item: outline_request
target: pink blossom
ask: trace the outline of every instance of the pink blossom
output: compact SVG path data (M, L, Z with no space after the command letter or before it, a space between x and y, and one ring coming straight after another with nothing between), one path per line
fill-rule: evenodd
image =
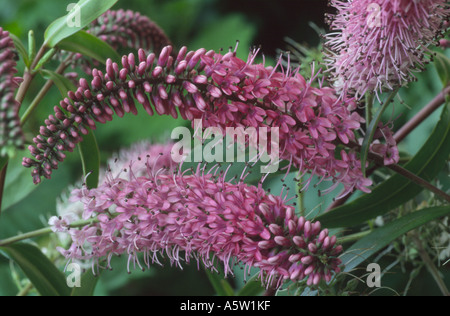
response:
M81 80L77 91L69 93L67 98L60 103L61 107L55 107L55 114L50 116L41 129L41 134L34 139L36 146L30 149L35 159L25 158L22 165L35 168L32 173L35 182L39 183L42 177L51 178L51 172L64 158L63 151L72 151L75 145L82 140L81 134L96 128L96 122L105 123L111 120L114 112L121 117L127 112L136 113L136 101L142 105L149 114L169 115L190 120L201 119L204 127L220 127L224 133L226 127L244 127L252 126L256 128L280 127L280 157L290 162L302 172L310 172L323 178L344 184L346 188L353 188L359 183L370 184L369 180L364 180L356 155L350 155L354 158L352 170L343 169L337 160L335 153L337 139L343 142L355 139L355 132L363 120L355 111L355 99L340 100L333 89L322 87L316 88L296 71L285 69L279 64L275 67L267 67L263 64L253 63L258 52L252 52L246 62L236 57L235 51L224 55L202 49L190 53L183 47L176 58L171 57L172 47L166 47L158 58L154 53L147 56L141 49L137 57L132 54L123 57L121 66L109 60L105 72L94 69L90 86L86 80ZM302 139L293 139L298 134Z
M322 230L319 222L314 223L296 215L294 209L283 196L268 195L261 187L250 186L240 181L235 184L225 181L224 175L206 171L186 172L176 171L158 173L148 165L146 175L137 177L132 167L119 175L110 173L97 189L90 190L83 188L73 197L83 202L85 209L85 218L94 215L100 222L78 230L70 229L69 233L73 242L69 249L58 249L67 259L90 260L95 264L106 260L106 265L110 268L112 256L124 254L129 258L128 269L149 267L153 263L162 264L162 257L167 257L172 265L181 266L182 262L190 263L193 258L213 271L217 260L225 265L225 275L232 274L232 265L240 262L248 268L255 267L260 268L261 278L268 285L280 286L284 280L300 281L305 280L308 285L317 284L322 280L329 282L334 274L340 272L342 246L336 245L336 237L330 236L327 229ZM94 204L89 201L93 195L98 201Z

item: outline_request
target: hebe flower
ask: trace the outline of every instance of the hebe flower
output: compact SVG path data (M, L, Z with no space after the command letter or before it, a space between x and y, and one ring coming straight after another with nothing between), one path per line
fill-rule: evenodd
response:
M429 61L432 54L428 47L434 44L438 44L438 38L443 34L443 24L449 17L449 6L446 0L354 0L348 1L332 0L330 4L338 10L338 14L332 17L331 27L332 33L326 36L329 57L327 63L337 87L345 92L354 92L357 96L361 97L368 91L380 92L402 86L415 79L414 72L422 71L424 67Z
M20 105L15 100L15 92L17 89L20 81L18 78L14 77L17 73L15 60L16 56L14 43L8 32L0 28L0 139L1 155L5 154L6 147L22 148L24 144L24 138L20 122L19 114L18 114Z
M97 19L92 22L87 31L103 40L116 50L125 49L133 49L137 50L141 48L148 52L152 52L157 53L161 52L162 48L172 43L162 29L154 22L147 17L142 15L138 12L134 12L130 10L123 10L121 9L116 11L110 10L105 13ZM96 61L90 61L84 58L81 54L77 54L72 62L72 66L74 67L81 63L85 72L91 75L92 65L99 66ZM58 58L64 59L65 53Z
M340 271L342 246L336 245L336 236L330 236L327 229L321 230L320 222L313 223L295 215L295 209L288 205L285 198L266 194L262 188L247 185L240 181L236 184L225 181L226 173L213 172L214 168L207 172L199 166L196 171L184 171L167 168L156 170L151 163L147 163L146 175L139 177L134 173L134 165L125 165L119 175L110 173L100 188L89 190L85 187L73 193L74 199L82 201L85 207L84 218L97 217L100 222L80 229L69 229L73 243L67 250L59 249L67 259L90 260L101 265L105 259L107 268L111 268L110 261L113 256L125 254L129 259L128 266L143 268L155 262L161 264L160 258L167 255L172 265L181 266L182 262L189 263L193 258L202 263L212 270L217 260L225 265L225 275L232 273L231 267L238 262L250 267L260 268L262 278L269 285L281 286L283 280L301 281L307 279L307 285L318 284L321 280L330 281L334 273Z
M142 49L137 56L133 54L123 57L121 66L108 59L105 73L95 69L90 83L85 79L81 79L77 91L70 92L45 122L46 126L41 127L40 134L34 140L36 146L29 148L35 159L24 158L23 166L35 168L32 173L35 183L39 183L42 176L50 178L52 170L57 168L59 162L64 160L66 151L71 151L89 129L96 129L96 122L105 123L113 119L114 113L121 117L126 113L137 114L136 101L150 114L169 115L190 120L201 119L204 127L221 127L225 133L225 127L262 128L278 127L280 131L279 139L280 157L289 161L303 172L308 171L325 179L344 184L347 190L359 189L368 192L371 181L362 177L361 164L353 153L342 151L339 159L336 154L336 143L347 143L355 138L354 132L364 120L354 111L356 104L352 98L340 102L333 89L327 87L315 88L296 71L284 69L278 64L276 68L254 63L257 52L250 53L247 63L240 59L231 51L224 55L203 49L189 52L183 46L175 60L171 55L173 49L169 46L163 49L159 57L152 53L148 57Z

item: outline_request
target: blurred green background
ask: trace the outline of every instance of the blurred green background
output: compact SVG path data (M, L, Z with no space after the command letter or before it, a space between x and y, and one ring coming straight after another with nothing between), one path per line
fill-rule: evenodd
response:
M120 0L113 9L129 9L140 12L158 23L176 46L187 46L191 51L203 47L216 50L236 45L236 39L240 41L238 55L245 59L251 46L260 46L269 63L273 63L277 56L277 49L286 50L285 36L298 42L312 46L319 44L319 35L310 26L310 21L325 29L324 13L331 11L325 0ZM5 196L6 209L0 219L0 239L45 227L49 217L55 214L56 199L66 187L79 180L82 173L79 157L75 151L55 173L51 181L45 181L35 189L30 177L23 176L31 171L20 167L21 155L11 163ZM183 271L175 268L155 266L147 272L134 271L130 277L126 271L126 258L118 258L114 264L115 270L102 274L96 295L213 295L214 291L204 271L198 271L195 263L185 267ZM187 124L169 117L127 116L121 120L117 119L105 126L98 126L96 133L103 162L119 149L144 139L164 141L174 127ZM55 19L66 14L67 5L74 0L0 0L0 26L20 37L26 45L28 30L34 29L39 46L42 42L44 30ZM430 100L441 88L434 69L430 67L429 71L419 77L423 80L413 85L412 93L401 95L412 110L403 105L395 106L395 113L388 113L387 119L395 119L398 127ZM11 269L10 263L0 256L0 295L15 295L18 291L16 284L21 275L18 268ZM60 99L59 91L54 87L41 105L35 118L27 124L28 137L32 137ZM428 136L440 113L436 113L404 142L401 149L413 155ZM316 192L308 193L306 206L309 210L319 205L321 210L333 197L319 198ZM38 77L27 96L35 96L45 81ZM236 279L229 281L237 287L243 285L239 273ZM46 238L36 241L47 245ZM24 108L31 101L27 97ZM19 69L23 70L23 65L19 65Z

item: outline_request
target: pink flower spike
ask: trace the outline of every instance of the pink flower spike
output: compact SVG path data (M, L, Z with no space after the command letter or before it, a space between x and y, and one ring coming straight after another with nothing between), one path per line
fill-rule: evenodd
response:
M342 251L342 247L330 247L326 249L319 245L318 239L326 233L318 230L319 224L306 222L305 227L311 227L307 237L303 228L289 229L283 225L298 226L299 221L292 206L285 205L282 197L269 195L260 187L249 186L243 183L233 184L225 181L223 174L214 175L201 170L181 174L176 170L179 166L169 163L171 151L152 146L147 152L137 152L119 161L111 162L110 170L97 189L82 188L73 192L72 202L80 201L84 206L83 218L99 217L99 222L77 230L69 230L73 242L69 249L60 251L67 259L90 260L94 263L114 255L127 255L133 263L141 253L146 258L145 265L149 266L154 262L159 262L159 255L167 257L171 264L181 266L181 262L194 258L213 269L216 259L225 264L225 274L231 273L231 262L241 262L248 267L258 267L265 283L269 285L275 276L281 280L302 281L311 274L315 284L330 277L342 263L337 257ZM177 256L181 250L185 253L184 258ZM64 226L54 219L54 224ZM278 224L272 223L275 218Z

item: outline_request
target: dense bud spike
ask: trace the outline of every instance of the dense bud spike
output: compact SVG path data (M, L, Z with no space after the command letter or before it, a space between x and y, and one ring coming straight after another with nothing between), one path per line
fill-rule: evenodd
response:
M318 238L329 239L327 230L320 231L320 224L307 221L305 226L296 224L305 222L305 218L297 218L293 207L286 204L286 197L269 195L260 187L249 186L241 181L236 184L226 181L223 174L215 176L199 168L191 173L178 171L179 165L170 164L170 146L166 146L159 155L154 155L159 149L150 149L145 160L142 155L127 155L128 162L114 162L98 189L88 190L85 186L72 192L71 203L81 201L84 208L80 215L85 219L97 217L99 222L79 229L68 229L68 217L52 218L50 222L56 231L69 233L73 244L67 249L58 249L67 259L91 260L94 265L105 258L109 269L112 255L128 255L129 261L135 266L143 267L159 261L160 256L169 258L172 265L181 266L182 262L189 263L194 257L208 268L214 269L216 259L225 265L225 275L232 274L232 265L237 262L260 269L261 279L269 286L281 286L284 280L301 281L316 285L322 280L330 280L332 275L340 271L341 261L338 257L342 252L341 246L322 246ZM139 258L145 258L142 265ZM289 230L287 225L293 225Z

